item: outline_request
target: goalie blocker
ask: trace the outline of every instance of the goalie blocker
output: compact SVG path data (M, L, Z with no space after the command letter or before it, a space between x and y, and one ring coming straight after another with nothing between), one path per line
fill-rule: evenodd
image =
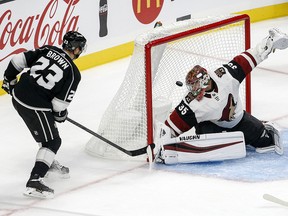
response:
M194 134L189 135L189 134L179 136L174 138L158 139L158 145L159 150L155 157L155 162L159 162L167 164L188 163L202 162L215 161L219 161L231 159L235 159L242 158L246 156L246 150L244 136L242 132L232 132L216 133L196 135ZM163 135L163 131L159 133ZM164 135L170 136L168 133Z

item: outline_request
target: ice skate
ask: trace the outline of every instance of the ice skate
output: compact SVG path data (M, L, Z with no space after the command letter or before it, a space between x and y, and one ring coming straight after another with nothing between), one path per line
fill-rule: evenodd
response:
M162 156L163 146L160 146L157 151L154 157L154 162L157 163L161 163L165 164L165 161Z
M262 60L266 59L270 53L275 51L275 49L279 49L282 50L287 48L288 46L288 35L282 32L275 28L269 30L269 36L264 39L263 39L261 43L257 45L257 49L259 56Z
M69 168L62 165L56 160L54 160L49 169L46 175L45 176L45 177L56 176L54 177L59 177L65 179L70 178L69 172Z
M275 146L273 143L272 145L265 147L257 147L255 151L258 153L262 153L260 154L265 153L266 153L270 152L275 151Z
M282 136L283 129L279 127L280 126L273 122L268 122L264 124L265 126L265 127L272 136L274 141L274 148L276 153L280 155L283 155L284 151L284 148Z
M272 151L275 151L277 154L282 155L283 155L284 151L283 141L282 137L282 133L283 129L280 128L276 123L272 122L264 122L264 125L269 134L271 134L273 139L273 144L272 142L270 146L260 148L256 148L256 152L260 153L264 153Z
M39 175L35 175L31 177L30 178L26 185L26 190L23 194L26 196L38 198L44 198L42 199L53 198L54 196L54 190L45 185L45 184L42 178L39 177Z

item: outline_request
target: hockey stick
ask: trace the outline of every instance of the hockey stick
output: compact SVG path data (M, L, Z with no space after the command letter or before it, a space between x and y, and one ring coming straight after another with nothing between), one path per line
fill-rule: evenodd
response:
M275 203L280 204L280 205L288 207L288 202L278 198L272 195L268 194L264 194L263 197L265 200Z
M66 120L82 129L87 132L98 138L103 141L121 151L132 157L142 155L147 153L148 148L154 149L155 148L155 144L153 143L145 147L139 149L133 150L127 150L123 148L109 140L100 135L93 131L89 129L77 122L73 120L68 117L67 118Z

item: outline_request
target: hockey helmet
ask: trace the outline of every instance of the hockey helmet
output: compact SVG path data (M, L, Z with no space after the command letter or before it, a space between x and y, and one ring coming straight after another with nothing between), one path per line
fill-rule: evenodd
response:
M196 65L190 70L186 76L186 86L187 88L198 101L202 99L204 95L205 91L205 90L208 86L210 78L209 74L208 74L206 69L198 65Z
M68 51L73 51L77 48L81 49L79 55L76 56L77 59L81 53L86 50L86 39L83 35L76 31L70 31L66 33L63 38L63 43L62 45L63 49L70 50Z

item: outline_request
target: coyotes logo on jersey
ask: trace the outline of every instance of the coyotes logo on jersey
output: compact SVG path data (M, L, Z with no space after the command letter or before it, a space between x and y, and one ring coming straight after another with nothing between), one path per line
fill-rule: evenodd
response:
M234 98L232 94L229 94L227 104L224 108L222 112L222 116L219 121L233 121L231 120L235 119L235 111L237 104L237 102L236 104Z

